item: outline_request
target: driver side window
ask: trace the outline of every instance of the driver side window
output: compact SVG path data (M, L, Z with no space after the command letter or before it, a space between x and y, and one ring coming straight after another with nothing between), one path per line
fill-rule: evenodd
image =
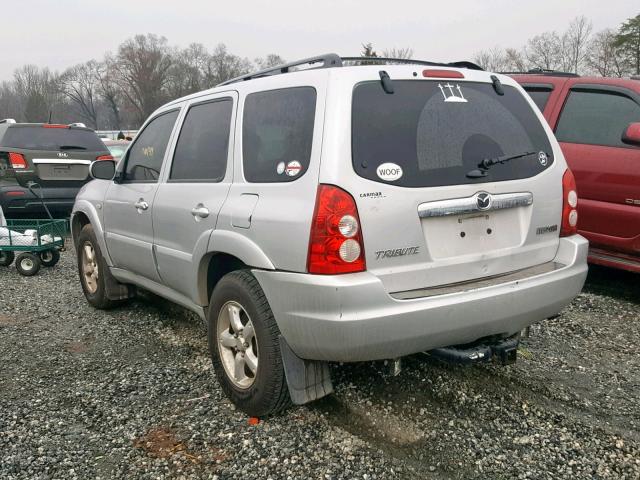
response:
M154 183L158 180L168 142L175 123L178 116L179 110L175 110L160 115L151 121L137 137L129 150L127 157L124 174L124 181L129 182L149 182Z

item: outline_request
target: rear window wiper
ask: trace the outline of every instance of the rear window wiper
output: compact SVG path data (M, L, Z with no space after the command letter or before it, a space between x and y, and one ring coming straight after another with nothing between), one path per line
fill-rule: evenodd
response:
M61 150L87 150L87 148L82 146L74 145L63 145L58 148Z
M469 178L478 178L485 177L489 168L494 165L501 164L517 159L533 155L538 152L525 152L520 154L510 155L506 155L490 158L484 158L478 165L478 169L471 170L465 175Z

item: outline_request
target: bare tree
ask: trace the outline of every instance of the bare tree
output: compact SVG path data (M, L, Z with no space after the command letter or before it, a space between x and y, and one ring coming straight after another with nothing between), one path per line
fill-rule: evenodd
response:
M562 39L556 32L547 32L542 34L535 36L529 40L525 49L525 58L532 68L537 68L549 70L555 70L561 68L563 61L563 49L564 47Z
M615 45L616 34L614 30L610 29L605 29L595 34L591 40L589 46L588 64L591 70L599 75L604 76L621 77L626 74L624 58L620 48Z
M387 49L383 50L382 56L387 58L408 59L413 59L413 49L408 47L402 48L397 48L393 47L395 48Z
M512 48L506 48L505 51L505 61L508 71L516 71L523 72L528 70L528 67L525 55L523 51Z
M564 51L567 58L567 63L570 67L570 71L574 73L579 73L580 69L585 65L588 55L588 46L592 28L592 22L582 15L574 19L569 26L567 31L564 36Z
M77 107L81 116L94 129L98 129L98 122L97 105L99 98L98 87L99 89L98 64L94 59L86 63L77 65L68 69L60 76L59 83L60 89L65 96Z
M509 69L508 59L505 52L499 47L497 46L489 50L483 50L476 53L473 58L474 62L481 66L485 70L498 72L505 71Z
M208 86L212 87L220 83L230 79L247 73L252 70L252 64L248 59L239 57L228 52L225 44L219 44L209 58L205 70L204 80Z
M41 69L34 65L26 65L14 72L14 78L15 88L18 94L22 96L24 103L24 111L23 115L26 121L33 122L47 122L59 100L59 94L56 75L47 68Z
M169 77L169 71L173 63L172 54L165 38L150 34L145 35L139 35L127 40L119 46L118 53L113 64L114 81L119 87L124 96L136 110L138 120L141 124L147 117L167 99L166 88Z
M276 54L269 54L263 58L255 58L255 62L259 70L260 69L264 69L274 67L283 64L287 62L280 56Z
M9 118L13 118L22 121L24 108L22 98L16 90L13 82L3 81L0 85L0 119Z

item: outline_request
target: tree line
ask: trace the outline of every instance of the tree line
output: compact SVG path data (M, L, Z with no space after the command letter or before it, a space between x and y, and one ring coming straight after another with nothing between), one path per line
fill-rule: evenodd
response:
M254 70L270 67L285 62L279 55L271 54L253 61L230 53L224 44L219 44L211 52L201 43L194 43L185 48L171 47L165 37L149 34L132 37L120 44L116 53L107 53L101 61L93 60L68 68L61 73L53 72L49 68L32 65L26 65L14 71L13 80L0 82L0 118L13 118L17 121L67 123L81 121L91 128L109 130L136 129L158 107L170 100L215 86L219 83Z
M93 60L71 67L60 73L34 65L26 65L14 71L13 80L0 82L0 118L14 118L19 121L68 123L82 121L92 128L109 130L136 129L156 108L172 99L209 88L236 76L284 63L283 57L273 54L252 61L229 52L224 44L219 44L210 52L203 44L194 43L185 48L171 47L165 37L149 34L135 36L121 43L115 53L107 53L102 60ZM617 77L640 74L640 14L622 23L617 29L607 29L593 33L592 23L584 16L576 17L564 32L551 31L534 36L521 48L498 47L477 52L472 59L488 71L526 71L534 68ZM361 57L387 57L409 59L414 56L411 48L390 49L377 53L370 42L362 46Z
M617 29L609 28L594 33L591 21L583 16L576 17L564 32L550 31L539 34L528 40L526 44L520 48L505 48L498 46L491 49L478 51L472 59L484 69L494 71L527 71L533 69L556 70L572 73L612 77L621 77L635 75L640 75L640 14L623 22Z

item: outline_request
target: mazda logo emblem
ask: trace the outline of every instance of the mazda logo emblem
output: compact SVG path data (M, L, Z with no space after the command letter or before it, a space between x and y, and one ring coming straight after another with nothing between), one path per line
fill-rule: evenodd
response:
M477 201L477 205L479 210L486 210L490 208L492 203L492 199L490 194L485 192L484 192L477 194L476 201Z

